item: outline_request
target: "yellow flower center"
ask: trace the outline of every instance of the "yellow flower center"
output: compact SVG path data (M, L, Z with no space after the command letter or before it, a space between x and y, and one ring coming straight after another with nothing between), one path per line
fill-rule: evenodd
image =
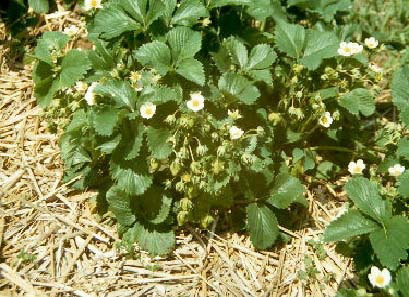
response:
M326 118L325 116L321 118L321 120L323 124L327 124L328 122L327 116Z
M196 108L200 106L200 102L198 100L194 100L192 103L192 106Z
M153 109L151 107L147 107L145 110L145 114L149 116L152 115L153 115Z
M98 6L98 0L91 0L91 5L94 9L95 8Z
M378 286L379 285L383 286L385 282L385 280L383 276L380 275L375 278L375 282Z

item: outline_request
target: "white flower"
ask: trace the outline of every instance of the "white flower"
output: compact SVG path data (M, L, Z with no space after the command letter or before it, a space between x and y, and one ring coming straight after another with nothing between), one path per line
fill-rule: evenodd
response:
M84 97L89 106L93 106L96 103L94 90L98 84L97 82L93 82L90 87L89 86L86 92Z
M86 11L97 8L102 8L101 0L85 0L84 3L84 8Z
M385 268L381 271L380 269L375 266L372 266L370 272L368 276L370 282L372 286L376 287L383 288L389 285L391 281L391 275L389 271Z
M78 27L74 25L70 25L70 26L65 28L63 32L71 37L79 33L79 29Z
M241 138L241 137L244 133L244 131L236 126L232 126L229 130L231 140L236 140L240 138Z
M353 55L353 51L351 45L351 43L341 42L339 47L338 52L339 55L348 57Z
M338 52L339 55L348 57L358 53L362 52L363 48L363 46L358 44L359 43L345 42L341 42L339 47Z
M204 99L203 95L200 94L202 93L194 93L190 95L191 98L192 99L187 102L187 107L193 111L196 112L204 108Z
M365 45L370 49L375 49L378 45L378 41L373 37L369 37L371 38L366 38L364 41Z
M156 106L151 102L146 102L140 107L140 111L141 115L144 119L151 119L156 112Z
M319 120L319 124L326 128L330 127L330 126L333 122L334 120L329 112L325 112L324 115L323 114Z
M389 175L394 177L398 177L399 176L405 171L405 167L399 164L396 164L392 167L388 168Z
M374 63L369 63L369 69L377 73L383 72L383 68L380 67Z
M352 50L352 53L355 54L361 53L363 50L363 46L357 43L350 43L350 46Z
M356 163L354 162L350 162L348 166L348 171L353 175L362 174L362 171L365 169L366 165L364 164L362 159L358 159Z
M81 81L77 81L79 82L76 82L75 86L75 90L81 93L85 93L87 91L88 85L87 83Z

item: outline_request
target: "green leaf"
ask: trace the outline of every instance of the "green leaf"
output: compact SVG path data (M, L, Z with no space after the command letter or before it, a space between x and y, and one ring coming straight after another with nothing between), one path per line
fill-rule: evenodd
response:
M338 241L347 240L355 236L371 233L379 228L379 225L375 223L375 222L364 217L358 210L351 209L347 212L334 221L330 223L328 227L325 229L324 238L326 242L333 241Z
M47 13L49 10L49 5L48 0L28 0L28 5L33 8L33 11L37 13Z
M203 86L205 82L205 76L203 67L202 63L193 58L188 58L178 63L177 67L176 72L187 79L200 85Z
M101 110L97 112L95 112L94 117L94 123L93 121L95 131L100 135L104 136L108 136L112 135L114 128L117 126L119 117L118 115L118 111L112 108L113 107L109 107Z
M136 97L137 96L135 91L127 81L110 80L103 84L98 84L96 88L95 87L95 92L98 94L107 96L113 99L117 107L127 107L133 111L134 109Z
M401 139L400 139L397 146L397 151L396 153L399 158L403 158L409 160L409 139L405 138Z
M286 13L283 9L279 0L253 0L250 6L248 7L247 12L256 19L263 21L268 18L271 17L277 22L287 21L287 17Z
M339 40L334 32L323 32L312 30L308 30L306 37L304 55L300 61L303 64L310 70L314 70L318 68L324 59L334 57L338 55L337 50L339 47Z
M35 57L44 62L49 64L53 64L51 56L51 52L54 50L58 52L62 50L67 44L70 38L66 34L59 32L45 32L42 37L38 39L37 45L35 49Z
M119 0L119 5L124 11L128 13L136 20L143 25L144 29L145 30L157 19L164 14L164 10L166 7L164 3L160 0Z
M127 143L127 144L129 148L124 150L124 159L126 160L130 160L135 158L139 156L143 141L144 132L144 128L143 124L140 124L136 127L134 127L132 132L134 132Z
M409 285L409 266L405 266L401 268L397 274L396 278L396 282L397 288L403 296L404 297L409 297L409 289L408 291Z
M230 38L226 40L225 45L230 53L233 63L237 64L238 65L244 70L248 62L248 52L246 48L243 43L242 43L234 37L230 37Z
M181 2L181 3L173 17L171 22L174 24L186 26L191 26L197 23L198 19L209 16L208 12L206 8L201 1L197 0L185 0Z
M153 255L164 255L170 253L174 247L176 243L175 233L172 229L165 227L147 224L143 224L137 221L134 226L127 231L124 235L124 240L131 242L137 241L140 247L148 252Z
M405 198L409 198L409 170L407 170L398 178L399 184L398 191L401 196Z
M251 50L250 57L248 62L247 69L261 70L262 69L269 68L275 61L277 57L277 55L275 52L269 45L265 44L258 44Z
M136 219L135 215L133 213L131 206L131 197L127 194L118 186L113 186L107 191L106 198L109 205L109 208L115 216L119 223L124 226L132 226Z
M119 133L118 135L104 143L98 146L97 149L106 154L110 154L116 149L120 142L122 137L121 136Z
M251 5L253 0L209 0L208 5L209 8L214 8L218 7L234 5L237 6L244 6Z
M296 58L300 58L302 51L304 47L305 37L305 31L303 27L299 25L294 25L283 22L279 22L276 27L275 34L276 44L278 49L291 57Z
M385 266L392 270L396 269L400 263L401 260L405 260L408 258L409 240L409 222L407 218L399 216L397 216L385 221L384 228L379 228L374 232L370 234L370 240L375 253L383 266Z
M130 195L142 195L152 184L152 176L145 175L144 173L137 172L136 169L130 168L123 168L116 164L111 164L111 174L114 179L117 180L117 184L119 188L126 193Z
M105 7L98 12L95 17L92 25L91 32L100 34L101 37L105 39L111 39L119 36L125 32L132 31L141 31L141 26L133 19L129 17L127 13L126 13L117 6L113 5L109 5L108 7Z
M406 65L394 73L392 82L391 86L393 98L393 101L396 107L401 111L402 111L409 107L409 65Z
M272 74L271 74L270 70L266 69L262 69L260 70L250 70L248 73L248 75L254 79L256 81L262 81L266 83L267 84L272 84L273 82Z
M163 43L158 41L154 41L154 42L142 45L135 53L135 56L139 63L145 66L150 66L156 69L161 75L165 75L169 71L171 64L171 54L169 49L167 45Z
M409 104L408 107L407 107L402 110L401 110L400 114L400 118L403 124L407 126L408 128L409 126Z
M364 116L368 116L372 115L375 111L375 103L374 98L372 94L369 90L361 88L357 88L344 95L340 98L339 105L345 108L352 114L357 115L361 112Z
M257 100L260 95L259 90L248 80L244 77L238 74L231 72L227 72L221 76L219 80L218 85L219 89L232 96L236 98L240 101L247 105L251 105Z
M91 63L94 70L110 70L115 66L114 62L113 53L108 50L106 45L103 41L98 39L91 40L95 46L95 50L92 50L88 51L88 57Z
M67 88L71 87L78 81L82 80L82 79L90 68L91 66L90 62L88 59L87 55L84 51L76 50L71 50L62 60L60 77L59 80L59 88Z
M165 159L170 155L172 151L172 147L171 146L167 141L167 140L170 136L171 135L169 130L164 128L159 128L157 129L152 127L148 127L146 130L147 140L149 149L151 152L153 157L157 159Z
M254 246L259 249L264 249L268 248L272 246L276 240L279 233L278 227L278 223L275 215L271 209L264 205L257 205L257 203L251 203L246 209L248 222L248 226L250 234L250 238Z
M276 178L274 186L267 201L269 203L273 206L277 208L285 209L289 207L293 203L298 202L306 206L308 204L304 196L304 188L302 184L298 178L293 177L286 173L280 173Z
M376 183L372 182L365 178L361 177L356 177L349 180L345 187L347 193L349 197L360 210L382 224L383 222L391 217L391 214L386 201L382 200L381 196L379 195Z
M163 189L157 186L153 186L149 189L136 201L135 206L139 218L143 218L144 220L148 221L153 224L160 224L166 221L169 216L171 209L173 199L163 194Z
M171 49L172 58L173 62L177 65L181 61L187 58L192 58L201 48L201 34L186 27L176 27L167 33L167 37L168 43Z
M38 61L35 66L33 72L33 78L35 85L35 89L34 93L38 104L40 107L45 108L50 104L54 96L59 88L58 81L54 80L53 76L53 72L51 66L43 61Z

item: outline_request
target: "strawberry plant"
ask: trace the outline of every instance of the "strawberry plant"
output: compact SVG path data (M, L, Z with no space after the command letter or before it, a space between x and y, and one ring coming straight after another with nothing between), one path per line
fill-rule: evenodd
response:
M37 103L44 108L53 125L64 129L60 142L66 181L74 179L73 188L98 190L99 211L109 210L117 220L124 243L137 243L152 254L165 254L173 250L177 229L192 225L207 228L219 221L224 226L248 230L255 248L268 249L279 239L280 212L291 216L293 207L308 205L304 195L304 176L309 175L314 179L333 179L346 174L349 160L351 174L366 174L365 162L378 160L388 144L394 148L378 171L391 169L395 176L401 173L400 161L407 162L407 137L396 144L396 140L406 135L404 128L383 123L377 116L384 111L374 100L385 87L382 68L375 63L375 56L385 52L376 39L355 40L342 24L351 1L312 1L186 0L112 0L85 2L88 36L92 49L72 49L72 36L61 32L46 32L38 41L34 54L37 60L33 73ZM347 190L356 207L330 225L326 233L326 240L341 240L366 236L380 263L390 269L397 269L401 260L405 261L409 240L400 234L407 224L405 210L393 211L394 204L382 199L375 184L362 177L355 177L347 185ZM404 122L406 113L406 67L395 76L396 101ZM407 173L399 177L399 197L407 197ZM402 241L391 252L385 251L385 242L395 242L396 237ZM405 284L405 271L402 267L398 283ZM374 279L383 272L374 269Z

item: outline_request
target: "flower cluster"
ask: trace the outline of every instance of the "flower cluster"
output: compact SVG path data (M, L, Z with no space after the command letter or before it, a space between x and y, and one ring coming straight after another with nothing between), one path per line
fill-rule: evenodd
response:
M341 42L338 50L338 54L342 56L349 57L362 52L363 50L363 45L357 44L359 43L347 42ZM375 49L378 45L378 41L373 37L369 37L371 38L366 38L364 41L365 45L370 49Z

